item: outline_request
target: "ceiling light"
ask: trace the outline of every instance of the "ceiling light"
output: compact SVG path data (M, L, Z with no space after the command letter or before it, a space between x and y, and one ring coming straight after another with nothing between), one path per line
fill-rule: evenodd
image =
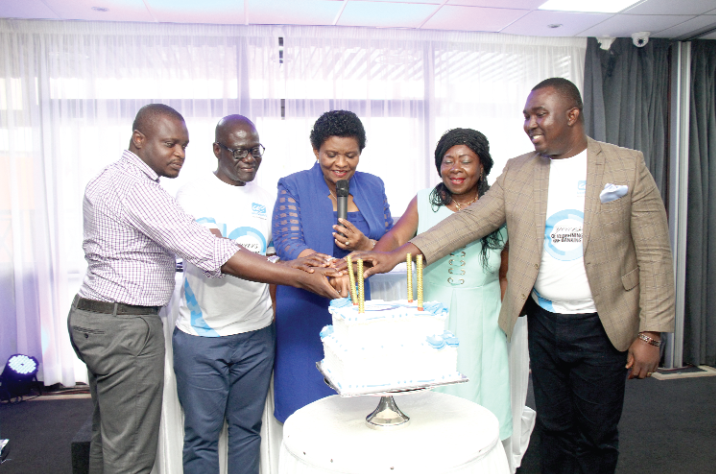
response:
M548 24L547 27L553 29L558 28L564 25L560 24Z
M109 9L105 7L101 7L95 6L91 8L93 9L92 10L99 12L103 12L102 13L110 11L109 10Z
M640 1L641 0L602 0L598 1L590 0L548 0L538 8L541 10L551 10L577 12L610 13L617 13Z

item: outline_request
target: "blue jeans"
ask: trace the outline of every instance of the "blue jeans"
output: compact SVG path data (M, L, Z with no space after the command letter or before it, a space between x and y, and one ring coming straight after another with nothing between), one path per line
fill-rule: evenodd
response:
M534 304L528 312L529 351L535 396L538 425L541 437L542 472L548 474L597 473L615 473L618 455L618 424L622 412L627 372L625 368L627 353L616 350L608 339L597 313L583 314L558 314L549 312Z
M220 337L203 337L186 334L177 328L173 334L174 368L176 374L178 395L185 414L185 433L183 453L184 474L207 474L219 472L218 441L225 419L228 424L228 469L228 473L259 473L261 420L268 391L274 359L275 333L273 324L265 328L245 333Z

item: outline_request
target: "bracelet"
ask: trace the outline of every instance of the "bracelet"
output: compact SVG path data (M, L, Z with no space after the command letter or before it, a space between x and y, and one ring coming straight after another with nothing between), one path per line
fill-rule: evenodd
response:
M648 344L649 344L656 347L660 347L661 345L661 341L654 339L651 337L643 333L639 333L637 337Z

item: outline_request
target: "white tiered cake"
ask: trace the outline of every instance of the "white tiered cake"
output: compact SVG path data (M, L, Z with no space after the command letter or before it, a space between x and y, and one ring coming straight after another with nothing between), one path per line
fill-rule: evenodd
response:
M321 332L325 357L321 364L322 370L342 395L356 395L392 391L460 381L463 377L457 372L457 338L444 328L448 313L447 308L436 302L425 302L422 312L414 302L373 300L365 302L365 311L361 314L349 298L332 300L329 310L332 315L333 325L325 327Z

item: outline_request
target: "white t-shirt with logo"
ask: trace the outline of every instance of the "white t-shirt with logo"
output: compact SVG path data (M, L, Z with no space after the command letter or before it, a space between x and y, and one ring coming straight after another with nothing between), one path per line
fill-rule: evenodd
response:
M222 278L207 278L202 270L185 261L179 313L176 325L180 330L188 334L207 337L226 336L261 329L271 324L273 317L272 304L269 293L269 285L250 281L227 275ZM271 232L271 224L275 195L264 190L254 183L250 182L243 186L235 186L224 182L211 173L183 186L178 192L176 198L183 209L208 228L219 229L223 237L232 239L252 252L262 255L274 253Z
M543 308L550 312L568 314L591 313L596 311L584 264L582 243L587 170L587 150L571 158L551 159L544 243L540 269L532 295L534 300Z

